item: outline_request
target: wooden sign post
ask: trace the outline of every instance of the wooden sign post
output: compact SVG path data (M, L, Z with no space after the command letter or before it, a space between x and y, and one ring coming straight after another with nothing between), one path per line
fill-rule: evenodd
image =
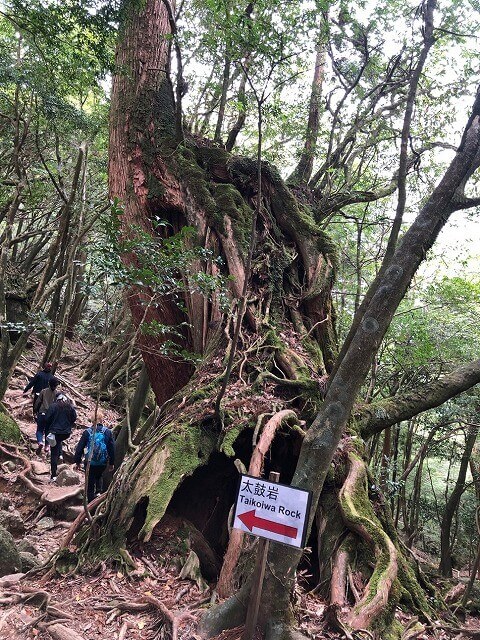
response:
M241 476L235 511L233 527L259 537L257 557L253 574L244 632L241 640L253 640L257 622L270 540L301 548L305 545L306 527L311 499L311 492L279 484L280 473L271 472L268 481L246 475Z

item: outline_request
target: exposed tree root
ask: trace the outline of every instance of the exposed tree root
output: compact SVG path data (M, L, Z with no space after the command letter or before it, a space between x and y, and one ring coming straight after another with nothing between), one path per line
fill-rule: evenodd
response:
M343 541L337 550L333 561L332 574L330 585L330 607L341 607L345 605L345 590L347 582L348 568L348 563L350 556L350 544L351 540L350 538Z
M43 631L47 631L54 640L85 640L84 636L79 634L75 631L69 627L67 627L59 621L55 621L52 623L39 623L38 628Z
M473 640L480 640L480 631L471 629L450 627L448 626L441 626L436 623L435 628L443 630L450 634L457 635L461 635L465 638L469 638Z
M35 484L28 476L32 474L32 462L25 456L21 454L18 448L7 443L0 443L0 452L10 458L15 458L22 461L25 466L17 476L24 485L35 495L39 496L42 503L50 505L57 505L74 497L83 491L83 486L74 487L70 487L66 489L60 490L60 488L56 488L58 495L55 494L53 489L46 489ZM14 449L10 452L6 447Z
M244 624L247 611L249 593L250 589L250 580L247 580L242 586L238 592L226 600L207 611L200 622L199 629L202 637L211 638L226 630L241 626Z
M56 569L56 562L62 553L69 545L72 541L75 535L81 527L87 517L82 511L72 523L59 547L55 552L46 562L43 566L38 568L37 571L48 569L46 574L40 579L39 584L43 586L48 583L51 578L55 575ZM90 512L92 511L105 500L105 494L101 494L86 506Z
M256 477L260 476L263 470L264 458L270 447L277 431L285 422L291 422L298 423L298 419L296 413L291 410L283 410L274 414L268 421L263 429L262 433L258 442L254 449L250 462L248 471L249 475ZM241 554L244 537L244 533L240 530L236 529L232 529L227 550L225 554L217 586L217 591L220 598L229 597L234 591L234 572Z
M353 453L349 453L348 458L350 467L347 478L340 492L339 498L343 516L348 527L359 535L373 549L375 561L375 568L366 588L363 596L347 617L347 625L353 629L369 629L386 610L391 610L395 605L395 597L392 604L392 588L397 576L398 564L397 549L384 530L374 513L368 496L367 481L367 472L365 463Z
M144 594L139 599L132 601L116 601L114 606L102 605L100 608L111 612L110 621L124 613L137 613L146 611L153 607L160 612L163 617L171 626L171 630L172 640L178 640L178 628L185 620L196 620L196 616L190 610L176 611L172 611L160 600L154 596L149 594Z
M195 620L195 616L189 611L184 611L175 613L170 611L161 601L153 596L144 594L141 599L141 600L146 602L158 609L162 614L166 620L170 621L172 632L172 640L177 640L178 636L178 631L179 625L186 619Z
M73 620L73 616L64 611L58 606L52 602L51 596L47 591L31 589L25 586L26 591L19 593L10 593L9 597L1 598L0 605L13 605L22 603L37 607L41 612L39 616L31 622L29 626L35 626L43 631L47 631L54 640L83 640L85 638L69 627L66 627L63 623ZM55 619L48 621L43 621L48 616Z
M13 447L14 451L8 451L5 447L9 447L8 443L0 443L0 451L9 458L15 458L22 461L24 464L24 468L18 475L18 477L25 486L33 493L38 496L43 496L44 490L33 483L27 476L31 473L32 469L31 461L20 453L17 446Z
M74 536L80 528L86 518L86 514L82 511L72 523L65 536L58 550L59 551L68 547ZM105 494L102 494L89 503L87 506L88 511L91 512L96 509L96 507L102 503L106 498Z

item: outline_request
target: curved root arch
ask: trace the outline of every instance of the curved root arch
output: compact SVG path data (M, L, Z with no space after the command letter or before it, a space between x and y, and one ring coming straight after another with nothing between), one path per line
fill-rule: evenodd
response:
M365 463L353 453L349 453L348 457L349 467L347 478L340 492L339 499L343 517L350 530L355 531L373 551L375 562L375 567L361 599L347 616L347 625L353 629L370 629L380 615L385 615L386 610L395 610L396 599L392 593L392 588L397 577L398 565L398 554L395 546L383 529L382 525L373 511L368 494L367 477L367 469ZM338 573L344 578L347 570L347 551L343 548L336 557L339 563ZM344 595L339 595L339 581L331 579L335 589L335 602L345 601Z

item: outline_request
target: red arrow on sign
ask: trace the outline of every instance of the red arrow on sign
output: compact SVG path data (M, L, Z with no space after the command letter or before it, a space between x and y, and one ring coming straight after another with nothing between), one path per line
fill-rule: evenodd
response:
M297 537L298 529L281 523L259 517L255 515L255 509L250 511L242 513L237 516L251 532L253 528L262 529L268 531L294 539Z

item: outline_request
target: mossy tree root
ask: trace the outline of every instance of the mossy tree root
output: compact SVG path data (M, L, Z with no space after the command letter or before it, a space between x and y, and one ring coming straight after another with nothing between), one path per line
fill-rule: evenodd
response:
M349 564L352 548L352 541L353 537L349 535L341 542L335 554L332 569L332 573L330 583L330 605L336 609L344 606L346 602L346 587Z
M197 468L207 463L216 443L215 434L208 434L196 423L181 424L175 421L165 425L159 434L149 444L139 448L123 465L122 472L117 475L109 489L104 515L103 537L89 541L89 553L98 557L109 556L117 550L125 546L125 537L133 521L137 505L143 501L147 501L146 517L138 537L146 541L150 539L154 528L162 518L175 491L184 478L194 473Z
M362 459L353 453L348 454L349 469L348 474L339 496L340 504L344 520L347 526L361 537L364 542L372 549L375 562L375 567L363 594L360 600L347 616L346 622L350 628L354 630L376 628L380 625L387 627L393 621L393 615L398 597L398 589L393 589L396 581L398 568L398 553L396 547L384 530L373 510L368 494L366 465Z

